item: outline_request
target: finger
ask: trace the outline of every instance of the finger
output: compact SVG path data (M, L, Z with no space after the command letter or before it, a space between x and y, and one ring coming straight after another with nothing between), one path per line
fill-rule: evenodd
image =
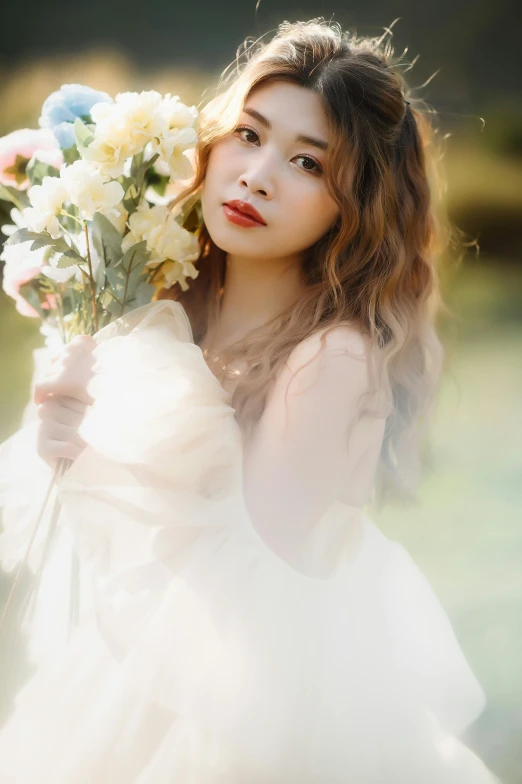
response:
M44 453L37 449L39 455L47 462L54 461L62 457L74 460L84 451L84 447L76 445L70 442L56 440L47 442L46 441Z
M57 398L49 397L36 408L36 414L40 420L44 421L49 420L55 421L68 426L78 428L82 421L85 412L80 412L62 404L62 398Z
M91 404L93 400L86 390L88 380L93 374L93 369L96 361L92 350L98 345L94 338L88 335L79 335L55 353L47 369L33 386L33 400L38 406L48 395L62 395L76 398L87 404Z
M90 405L94 402L92 396L73 379L58 376L54 378L43 379L35 383L33 393L33 400L37 406L44 401L46 397L50 395L68 397L74 398L85 404Z
M48 379L43 379L34 383L33 394L33 401L37 406L41 404L49 397L58 392L58 386L55 381Z
M81 438L76 428L70 426L53 420L43 420L38 432L38 442L43 448L46 442L55 440L69 442L82 447L86 447L86 442Z
M44 381L39 381L34 384L32 398L33 396L33 402L38 406L44 402L50 393L46 391L42 388L43 382Z
M57 398L58 402L64 407L69 409L79 414L83 417L89 405L83 401L71 396L63 395Z

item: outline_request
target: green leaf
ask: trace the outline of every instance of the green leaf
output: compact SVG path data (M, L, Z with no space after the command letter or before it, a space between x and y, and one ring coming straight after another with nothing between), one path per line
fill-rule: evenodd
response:
M133 300L136 294L137 289L141 284L142 282L146 282L145 277L143 273L144 268L139 266L134 268L130 273L127 279L127 286L125 298L126 302Z
M122 202L124 207L128 211L129 216L135 213L137 209L138 203L137 198L124 198Z
M195 205L186 216L182 224L183 228L190 232L195 232L201 223L201 218L200 211Z
M33 251L39 250L44 247L50 246L52 244L48 241L53 238L42 237L42 238L34 240L31 245L30 250Z
M135 291L134 300L135 307L139 307L142 305L150 303L156 291L156 287L153 285L146 282L141 282L138 286Z
M113 298L105 304L105 309L115 318L119 318L122 314L122 305ZM124 312L130 308L124 308L123 311Z
M31 282L24 284L20 287L19 291L22 297L39 313L41 317L44 317L44 312L41 306L40 299L37 292L33 286Z
M63 237L61 237L56 239L50 238L51 242L48 243L54 252L59 253L68 253L69 251L73 252Z
M199 193L188 198L181 206L176 207L176 220L181 226L189 231L193 232L201 225L203 217L202 214L201 201Z
M130 247L126 252L122 260L121 266L124 273L124 299L126 304L134 295L134 293L142 277L145 265L150 256L150 252L146 248L147 244L145 240Z
M159 157L159 153L156 153L147 160L143 160L143 152L138 155L134 155L131 164L130 177L135 180L143 182L145 173L150 169Z
M74 122L74 127L75 135L77 142L78 148L85 148L89 146L94 139L94 135L90 129L84 124L80 118L76 118Z
M15 205L19 209L24 209L30 205L29 199L25 191L19 191L13 187L10 186L0 185L0 199L10 202Z
M95 291L98 292L105 286L106 282L106 267L105 263L103 259L98 259L99 262L95 270L93 270L93 278L95 285Z
M93 219L91 228L92 232L93 244L99 256L104 262L106 267L115 266L121 261L123 253L121 247L122 239L118 231L107 217L99 213L95 213Z
M45 176L58 177L60 173L58 169L44 162L35 159L32 163L27 166L26 173L32 185L41 185L42 181Z
M133 178L122 175L117 179L123 187L125 197L130 197L131 195L130 189L135 190L136 186L135 187L135 182Z
M133 156L131 166L130 179L134 186L134 189L130 183L126 194L124 203L127 210L132 214L136 209L138 205L139 196L141 192L148 172L159 157L159 153L155 153L152 157L144 161L143 158L143 153ZM134 202L130 203L132 198Z
M47 293L55 293L56 289L55 282L49 278L42 275L39 279L38 284L40 291Z
M80 159L80 155L78 150L76 146L72 146L62 150L64 161L67 165L69 165Z
M124 190L123 205L129 214L130 215L137 211L139 192L134 179L130 177L122 177L119 179Z
M166 175L162 175L157 172L153 170L148 172L146 178L147 184L151 187L161 196L165 195L166 188L170 180L170 177Z
M67 249L69 250L65 252L57 259L57 268L66 268L85 261L82 256L81 256L72 249Z
M12 234L5 242L6 245L14 245L33 240L42 240L48 239L54 242L49 234L33 232L26 228L21 228Z
M150 253L147 249L147 241L144 240L131 246L125 253L122 260L122 267L127 274L138 268L142 269L150 257Z
M123 294L125 283L125 274L121 265L116 268L106 267L105 274L109 283L109 291L114 293L118 298Z
M13 245L31 241L32 243L30 250L37 250L48 245L55 253L66 253L71 249L63 237L53 238L46 232L39 233L30 231L26 228L22 228L17 231L8 238L5 242L6 245Z

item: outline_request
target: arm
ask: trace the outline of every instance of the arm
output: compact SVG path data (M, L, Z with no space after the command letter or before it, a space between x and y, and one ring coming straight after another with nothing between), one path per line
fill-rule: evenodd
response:
M326 335L323 348L319 332L301 342L293 351L270 391L264 412L244 453L244 487L245 503L254 526L262 538L285 559L289 561L329 506L338 496L341 486L345 482L348 450L347 435L350 427L354 425L360 410L359 399L368 388L368 345L355 329L347 326L339 326ZM307 365L293 378L294 373L303 365Z

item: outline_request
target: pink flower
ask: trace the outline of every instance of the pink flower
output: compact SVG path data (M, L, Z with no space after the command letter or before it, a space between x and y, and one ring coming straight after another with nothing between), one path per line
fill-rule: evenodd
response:
M51 293L46 293L44 300L41 304L43 310L57 309L57 299L55 295Z
M5 261L2 286L6 294L14 299L19 313L28 317L39 318L40 314L21 296L20 289L24 284L29 282L41 274L41 270L44 263L43 255L44 249L37 251L30 251L27 243L4 246L1 258Z
M25 129L18 130L0 138L0 184L14 187L20 190L25 190L29 185L29 181L25 174L26 166L33 157L58 168L63 164L63 156L54 135L50 129Z

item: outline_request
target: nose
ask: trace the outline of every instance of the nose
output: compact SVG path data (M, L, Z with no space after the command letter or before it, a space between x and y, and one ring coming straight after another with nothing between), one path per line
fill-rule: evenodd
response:
M247 188L250 192L258 194L268 199L273 199L276 185L275 163L266 150L250 157L248 166L239 178L239 185L243 188Z

